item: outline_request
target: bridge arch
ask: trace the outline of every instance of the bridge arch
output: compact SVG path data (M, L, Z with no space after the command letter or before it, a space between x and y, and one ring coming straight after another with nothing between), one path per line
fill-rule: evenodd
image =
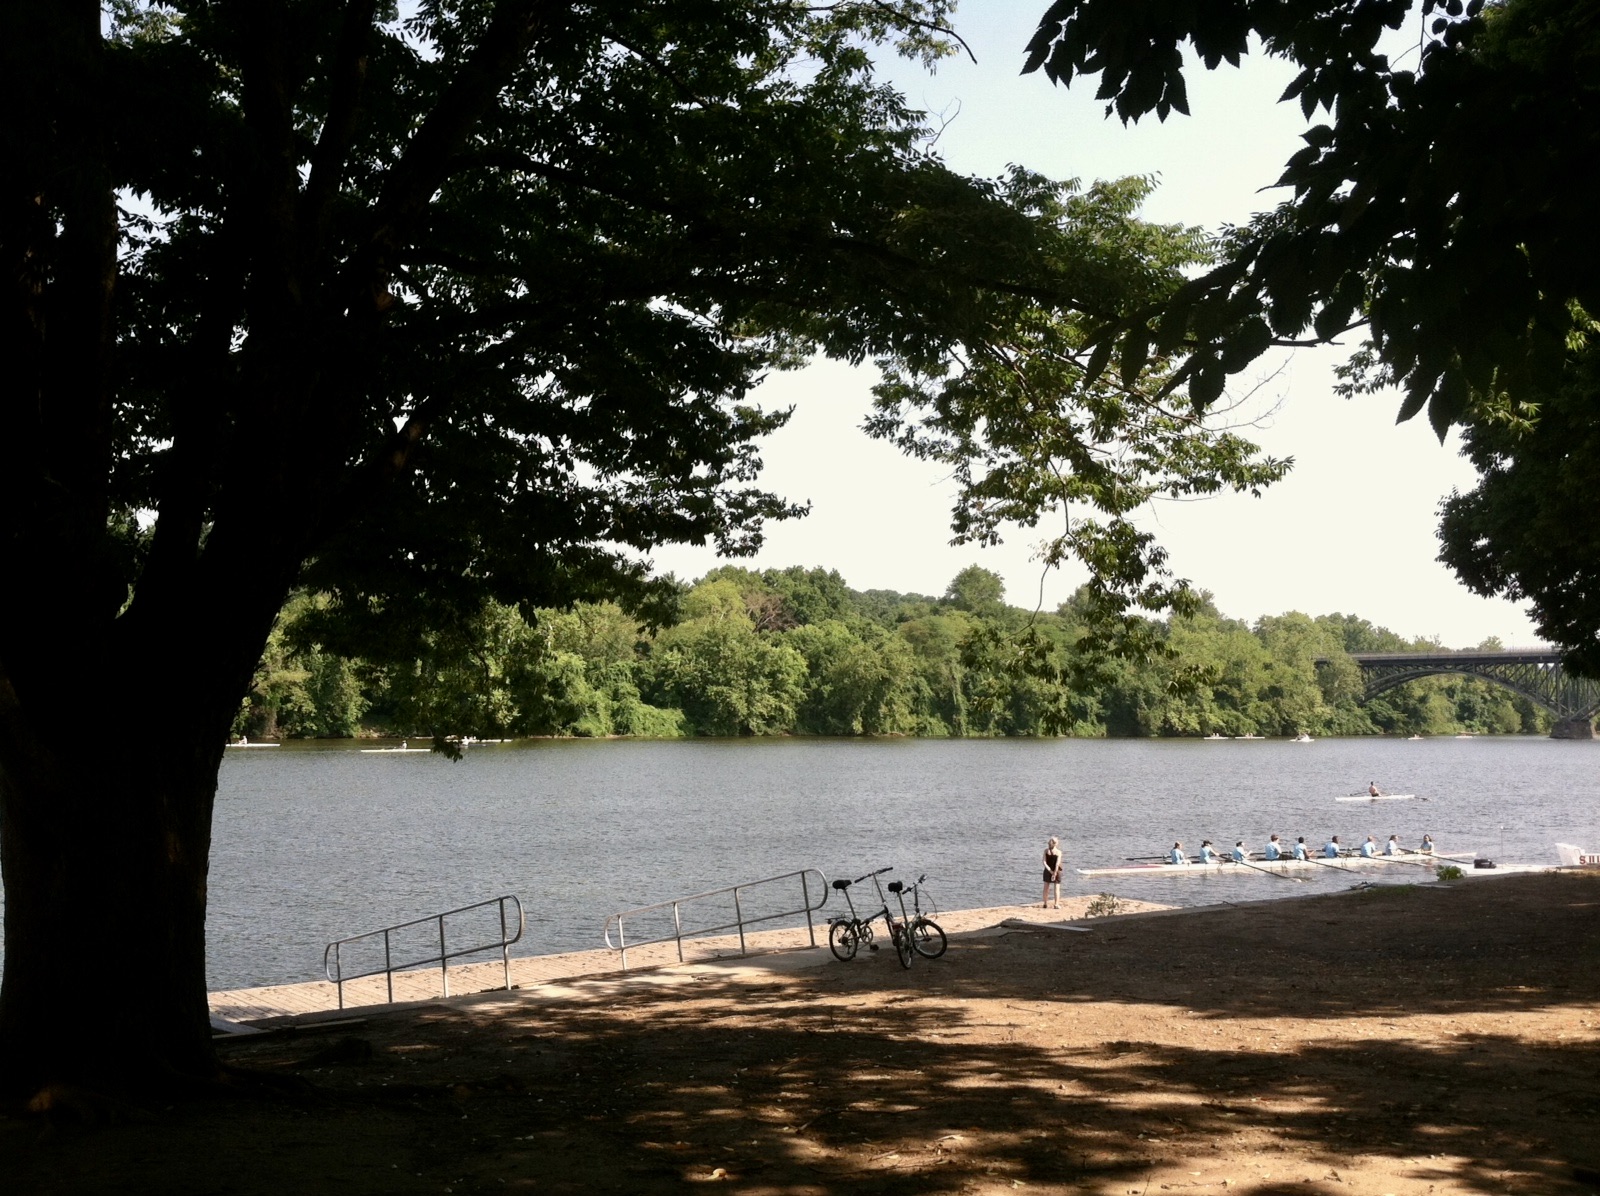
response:
M1482 677L1527 698L1556 716L1552 738L1594 738L1593 719L1600 706L1600 682L1569 675L1564 671L1558 650L1527 650L1414 653L1350 653L1360 670L1363 684L1363 703L1406 682L1433 675L1458 674Z

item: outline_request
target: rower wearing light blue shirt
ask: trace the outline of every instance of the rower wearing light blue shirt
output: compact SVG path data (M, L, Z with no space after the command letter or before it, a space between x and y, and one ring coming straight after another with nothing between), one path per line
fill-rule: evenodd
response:
M1374 858L1378 852L1378 846L1374 837L1368 834L1365 841L1360 848L1360 853L1363 858Z
M1244 848L1243 841L1237 841L1229 856L1235 863L1241 863L1245 862L1247 858L1247 854Z
M1331 837L1327 844L1323 847L1323 854L1325 858L1338 858L1341 854L1342 849L1337 835Z
M1264 850L1264 859L1271 861L1282 859L1283 851L1277 834L1272 834Z
M1306 861L1309 857L1308 849L1303 836L1299 836L1293 848L1293 859L1300 861Z
M1405 853L1405 849L1399 841L1398 836L1392 834L1389 838L1385 846L1384 854L1388 856L1397 856Z
M1188 863L1186 855L1182 849L1182 843L1179 841L1174 843L1173 847L1169 853L1168 860L1169 864L1183 865Z
M1204 840L1201 846L1201 850L1200 855L1202 863L1210 864L1218 862L1219 857L1213 847L1210 840Z

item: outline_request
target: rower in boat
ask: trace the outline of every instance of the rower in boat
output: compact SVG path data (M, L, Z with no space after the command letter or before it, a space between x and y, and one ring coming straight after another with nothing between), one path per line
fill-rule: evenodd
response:
M1418 849L1419 854L1433 855L1434 851L1434 843L1430 834L1424 834Z
M1400 842L1396 834L1391 834L1385 846L1384 853L1387 856L1397 856L1406 853L1406 850Z
M1299 836L1293 848L1293 858L1298 861L1306 861L1309 857L1309 850L1305 840L1304 836Z
M1339 858L1342 854L1342 846L1340 845L1338 836L1334 834L1324 846L1323 851L1323 857L1332 859Z
M1176 865L1186 865L1188 862L1187 857L1183 850L1181 841L1176 841L1168 855L1168 863Z
M1263 858L1269 861L1275 861L1281 859L1283 855L1283 851L1278 834L1272 834L1264 849Z
M1243 844L1243 840L1236 842L1230 854L1231 860L1236 863L1244 863L1248 857Z
M1382 792L1376 784L1375 780L1369 782L1369 797L1376 798L1382 796Z
M1202 842L1200 853L1200 862L1206 864L1213 864L1219 862L1219 857L1212 845L1211 841L1208 839Z
M1378 853L1378 845L1374 837L1369 834L1360 848L1360 855L1364 858L1370 859L1375 857Z

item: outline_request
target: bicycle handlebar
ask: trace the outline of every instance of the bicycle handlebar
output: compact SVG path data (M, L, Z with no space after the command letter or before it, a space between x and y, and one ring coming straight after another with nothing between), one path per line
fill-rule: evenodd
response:
M865 880L893 870L893 866L887 866L857 878L852 883L859 883Z

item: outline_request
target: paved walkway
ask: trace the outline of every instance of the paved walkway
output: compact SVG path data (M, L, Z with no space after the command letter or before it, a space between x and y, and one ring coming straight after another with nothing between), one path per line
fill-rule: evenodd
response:
M211 1015L229 1022L251 1022L338 1010L340 1006L336 986L324 980L210 993ZM526 989L572 979L620 972L623 964L617 951L605 949L558 954L514 957L509 961L511 986ZM1016 918L1037 922L1059 922L1082 917L1091 897L1065 898L1059 911L1032 906L1012 906L940 912L937 920L949 934L980 930ZM487 962L456 965L448 969L449 995L457 996L505 988L505 969L498 957ZM432 1000L445 995L441 970L437 967L394 974L393 1002ZM750 953L811 949L807 928L803 926L747 933L745 942ZM344 1008L385 1004L391 1000L383 975L345 982ZM684 961L699 962L740 956L737 935L685 941ZM680 962L674 942L628 948L628 970L652 969ZM1121 911L1136 912L1166 908L1152 903L1123 900ZM826 952L826 922L816 926L816 950Z

